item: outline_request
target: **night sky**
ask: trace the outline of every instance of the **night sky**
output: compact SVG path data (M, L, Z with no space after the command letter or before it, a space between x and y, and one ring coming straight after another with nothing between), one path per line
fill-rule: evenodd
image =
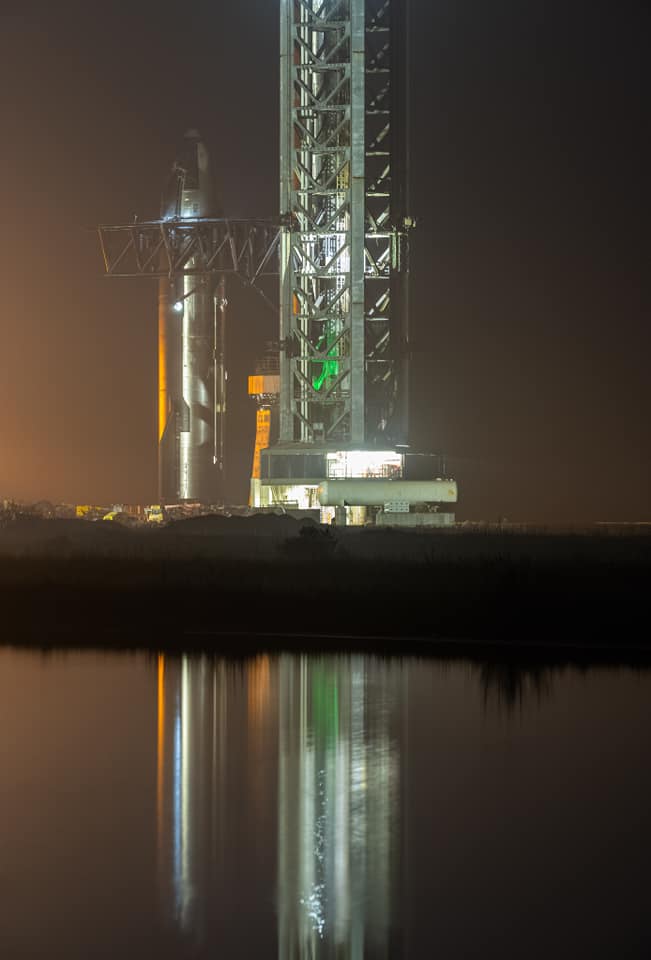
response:
M419 224L413 238L413 336L412 445L447 453L450 471L461 483L461 518L544 521L651 520L649 224L651 220L649 122L651 7L646 2L583 0L412 0L412 211ZM196 125L212 148L225 212L232 217L272 217L278 213L278 3L274 0L225 3L197 0L190 4L84 4L16 5L21 13L0 13L0 111L3 146L0 156L0 263L3 291L0 307L0 496L87 503L152 502L156 497L156 287L152 281L106 281L93 226L157 216L161 190L184 130ZM255 410L246 395L246 377L278 323L260 299L232 283L229 295L230 500L246 501Z

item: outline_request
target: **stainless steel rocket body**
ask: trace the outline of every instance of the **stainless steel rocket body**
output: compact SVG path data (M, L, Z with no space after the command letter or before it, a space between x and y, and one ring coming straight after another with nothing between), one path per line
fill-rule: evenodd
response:
M225 332L225 299L222 280L212 275L186 274L173 280L161 279L159 287L159 494L161 502L196 501L207 504L223 502L223 452L225 401L224 340ZM196 131L189 131L185 136L182 150L174 165L168 186L163 197L161 215L165 221L184 220L215 216L217 207L208 150Z

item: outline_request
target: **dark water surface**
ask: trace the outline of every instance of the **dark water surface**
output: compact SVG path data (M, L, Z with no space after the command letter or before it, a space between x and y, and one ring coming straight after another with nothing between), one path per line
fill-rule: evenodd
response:
M0 954L1 958L208 957L352 958L651 957L651 673L607 668L527 673L467 663L363 656L267 655L246 661L72 652L47 654L0 649Z

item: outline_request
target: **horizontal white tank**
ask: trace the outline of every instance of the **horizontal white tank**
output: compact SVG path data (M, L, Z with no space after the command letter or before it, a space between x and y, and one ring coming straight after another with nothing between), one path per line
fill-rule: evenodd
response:
M410 504L427 503L457 503L457 483L453 480L414 481L379 479L354 478L352 479L333 479L322 482L318 489L319 502L321 506L381 506L388 502L402 501Z

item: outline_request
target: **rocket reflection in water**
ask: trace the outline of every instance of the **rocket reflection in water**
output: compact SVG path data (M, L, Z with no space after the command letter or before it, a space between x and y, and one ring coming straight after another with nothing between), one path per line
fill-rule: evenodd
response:
M219 842L219 826L216 788L221 781L223 758L219 737L214 734L226 701L223 670L210 670L205 661L184 658L180 661L159 661L157 797L157 819L159 874L166 911L171 912L178 927L184 932L193 933L202 923L201 900L211 887L213 856L206 857L204 847L215 852Z
M160 656L158 663L157 784L157 836L159 884L164 912L184 935L202 942L220 938L216 923L229 910L225 898L234 896L228 867L238 855L238 827L244 819L246 835L256 849L263 849L274 821L260 807L274 791L268 780L275 755L274 709L270 694L271 674L267 656L249 660L244 671L226 662L206 657L172 659ZM246 758L244 771L240 762L243 754ZM258 869L253 856L252 868Z
M277 921L278 956L284 960L399 956L397 907L400 841L399 830L400 765L397 726L401 702L401 672L393 665L361 658L283 656L272 660L261 656L242 666L206 658L158 659L158 842L159 874L164 911L181 933L196 941L217 946L224 941L229 913L254 897L259 915L268 904L267 933Z

